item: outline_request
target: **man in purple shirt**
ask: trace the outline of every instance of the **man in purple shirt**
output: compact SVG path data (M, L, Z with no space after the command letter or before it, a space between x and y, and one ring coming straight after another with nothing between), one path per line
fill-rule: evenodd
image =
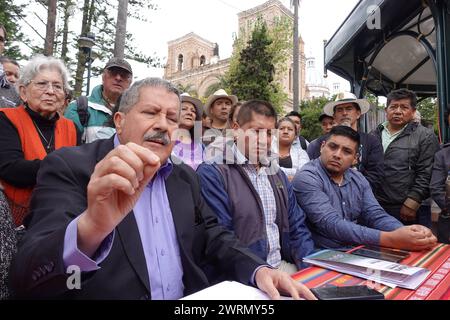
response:
M41 167L31 205L32 218L28 230L13 264L11 278L13 295L18 297L85 299L177 299L206 287L211 284L203 270L204 266L217 268L226 278L257 286L274 298L279 297L278 289L295 297L314 298L308 289L282 272L267 267L263 261L241 246L233 234L218 225L217 218L201 197L198 179L193 170L185 165L173 165L169 158L174 144L170 138L178 127L180 99L177 89L167 82L156 78L148 78L137 82L123 94L118 112L113 116L118 134L109 140L100 140L77 148L61 150L46 158Z

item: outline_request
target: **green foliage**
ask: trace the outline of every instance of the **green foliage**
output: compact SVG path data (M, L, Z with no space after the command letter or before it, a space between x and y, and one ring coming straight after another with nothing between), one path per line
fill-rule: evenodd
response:
M94 6L90 7L95 11L92 16L92 21L91 30L96 36L96 46L94 49L100 54L99 57L105 63L112 55L114 47L117 9L117 5L112 3L111 1L99 0L93 0ZM159 58L147 55L139 51L133 44L135 40L132 34L127 32L126 36L125 57L127 59L133 60L147 64L147 65L156 67L161 66ZM129 2L128 9L128 16L143 21L147 21L145 17L141 14L143 7L152 10L156 10L157 6L151 3L153 1L143 0L133 0Z
M372 107L373 106L377 106L377 109L380 110L384 110L385 107L384 104L380 104L378 100L378 97L371 93L367 91L366 92L364 98L368 100Z
M81 8L83 13L82 34L93 33L96 37L93 51L97 53L97 61L101 61L100 65L104 65L108 59L112 57L114 49L116 27L117 7L117 1L103 0L83 0L84 4ZM160 59L154 55L150 56L138 51L133 44L134 40L132 33L127 32L126 36L125 55L125 59L141 62L151 66L157 67L161 65ZM80 95L84 78L83 76L85 69L87 59L86 54L79 50L76 38L72 43L73 51L78 52L77 61L78 61L74 78L75 82L74 90L76 96ZM144 21L148 21L142 14L144 8L152 10L156 10L157 6L153 4L151 0L130 0L128 7L128 16ZM92 77L98 76L103 69L92 67Z
M181 93L188 93L190 96L198 98L198 93L195 89L193 84L181 85L183 84L179 84L178 83L177 88Z
M286 19L276 19L269 29L260 17L255 23L250 35L246 35L245 30L240 31L241 36L235 40L233 54L230 61L230 67L228 73L225 75L224 88L236 95L242 100L259 99L270 101L274 105L278 112L282 111L283 104L287 101L288 96L284 91L279 80L287 69L286 64L287 60L290 56L290 51L292 48L292 24Z
M228 80L230 85L231 91L241 99L248 100L255 98L270 101L271 91L274 90L273 84L275 68L272 62L273 58L273 54L269 52L268 47L272 42L268 35L265 23L259 23L253 31L251 38L248 42L248 46L242 50L237 68L236 73L230 75Z
M301 135L309 141L311 141L317 138L322 135L322 129L318 119L320 115L323 111L323 108L328 101L335 101L333 97L331 98L322 97L318 98L315 98L311 100L305 100L300 103L300 107L302 119L302 126Z
M419 102L417 106L417 110L420 112L422 119L422 124L425 126L432 125L435 132L438 133L438 111L437 100L434 98L426 98Z
M230 88L229 89L229 84L227 78L224 76L218 76L217 78L218 82L216 83L214 83L207 87L206 91L205 89L205 94L204 98L206 98L206 99L219 89L223 89L228 92L232 92Z
M0 0L0 23L6 27L7 33L7 43L5 44L6 48L4 55L14 59L19 60L26 58L21 52L17 44L21 42L29 45L29 39L21 32L21 28L20 24L21 20L25 18L23 12L26 5L24 4L18 5L12 0Z

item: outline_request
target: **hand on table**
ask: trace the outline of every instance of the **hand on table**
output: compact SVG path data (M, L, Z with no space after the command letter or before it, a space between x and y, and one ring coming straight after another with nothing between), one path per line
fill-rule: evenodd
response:
M416 251L426 250L430 249L436 245L437 241L436 237L432 233L429 229L423 226L419 225L413 225L409 226L404 226L390 232L381 232L380 243L381 246Z
M272 299L280 299L280 293L284 295L291 296L292 298L297 300L301 298L304 298L308 300L317 300L310 290L304 285L294 280L290 277L288 273L266 267L262 267L256 272L255 279L256 284L258 288L266 293Z

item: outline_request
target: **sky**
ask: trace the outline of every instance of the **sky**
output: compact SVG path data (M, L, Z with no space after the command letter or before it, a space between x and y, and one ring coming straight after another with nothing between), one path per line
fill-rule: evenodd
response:
M238 28L237 13L264 3L267 0L153 0L159 10L150 10L141 14L147 18L148 22L143 22L128 18L128 30L133 33L135 40L135 45L140 51L150 55L157 55L165 64L167 53L167 42L180 37L190 32L194 32L204 38L219 44L220 54L221 59L230 57L232 53L233 34L237 34ZM305 54L315 56L318 70L323 70L323 40L331 37L358 2L358 0L301 0L299 12L299 27L300 33L305 43ZM132 62L135 80L148 76L163 76L164 70L160 68L148 68L142 64ZM45 18L45 10L43 13L41 8L29 8L31 21L35 11ZM72 22L71 29L80 30L81 17ZM100 83L100 78L91 79L91 86ZM291 0L280 0L289 9ZM335 82L333 75L329 74L328 83ZM102 67L100 61L94 61L94 65ZM34 24L39 29L40 21ZM25 27L24 32L33 32ZM44 28L41 34L45 34Z

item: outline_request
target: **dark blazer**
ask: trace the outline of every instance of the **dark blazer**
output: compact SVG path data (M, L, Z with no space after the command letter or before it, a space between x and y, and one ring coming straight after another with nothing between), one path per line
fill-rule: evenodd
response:
M435 154L439 149L439 143L437 138L432 130L414 122L410 122L404 129L389 145L384 153L384 176L381 181L380 188L374 190L374 193L381 206L388 212L401 207L406 199L410 198L419 203L428 198L430 194L430 183L433 164ZM381 124L371 132L382 142L382 132L386 128Z
M446 183L448 175L450 171L450 143L446 143L448 144L443 145L441 150L435 153L430 185L430 189L431 195L434 200L441 210L447 210L446 197Z
M75 148L64 148L52 153L42 162L31 203L31 218L29 228L19 248L11 269L11 288L15 297L82 299L151 299L151 292L146 263L134 214L131 211L117 227L111 251L98 270L82 274L81 290L68 290L66 283L69 276L63 261L64 236L67 225L87 208L87 185L95 166L113 147L113 139L101 140ZM186 295L207 287L211 283L202 269L207 265L217 267L228 279L232 279L248 284L255 269L266 263L239 245L237 239L217 223L217 218L201 197L198 179L194 171L186 165L175 166L166 181L166 188L176 230L184 273L183 280Z

